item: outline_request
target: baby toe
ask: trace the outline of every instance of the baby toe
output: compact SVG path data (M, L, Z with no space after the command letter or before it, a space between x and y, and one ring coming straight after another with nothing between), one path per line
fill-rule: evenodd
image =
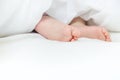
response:
M103 27L103 30L102 30L105 37L105 41L109 41L110 42L111 41L109 32L105 29Z

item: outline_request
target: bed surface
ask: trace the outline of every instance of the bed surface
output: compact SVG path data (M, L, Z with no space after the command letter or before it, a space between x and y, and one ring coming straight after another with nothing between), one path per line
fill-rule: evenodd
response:
M0 80L27 80L77 80L120 80L120 33L111 33L111 37L113 42L106 42L98 40L92 39L82 38L75 42L64 42L52 41L44 39L43 37L35 33L31 33L29 34L25 34L17 35L5 38L1 38L0 41L0 69L1 67L0 71L1 75Z

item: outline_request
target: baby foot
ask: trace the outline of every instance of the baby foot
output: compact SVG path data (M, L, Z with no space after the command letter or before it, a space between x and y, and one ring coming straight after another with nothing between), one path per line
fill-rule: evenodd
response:
M72 35L74 36L73 40L79 38L83 37L97 39L107 41L111 41L110 36L107 30L101 27L95 26L86 26L82 27L72 27Z
M71 41L72 37L72 33L71 35L72 30L71 26L65 24L59 21L54 19L54 18L47 16L43 16L42 20L37 24L35 30L39 33L44 37L50 40L65 41L66 42L67 41Z

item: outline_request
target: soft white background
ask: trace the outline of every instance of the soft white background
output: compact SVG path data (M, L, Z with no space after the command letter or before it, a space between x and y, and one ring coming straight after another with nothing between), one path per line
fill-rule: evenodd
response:
M117 33L115 34L111 34L111 35L113 42L105 42L103 41L90 39L82 38L75 42L64 42L52 41L44 39L44 38L37 34L23 34L5 38L1 38L0 41L0 80L120 80L120 44L119 39L120 35Z

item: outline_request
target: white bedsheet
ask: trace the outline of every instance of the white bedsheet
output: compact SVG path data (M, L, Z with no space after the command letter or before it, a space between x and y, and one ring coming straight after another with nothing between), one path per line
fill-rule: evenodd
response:
M44 39L44 38L37 34L33 33L29 34L23 34L5 38L1 38L0 41L0 80L120 80L120 33L111 33L111 35L113 42L106 42L98 40L89 39L83 38L78 41L74 42L64 42L52 41Z

